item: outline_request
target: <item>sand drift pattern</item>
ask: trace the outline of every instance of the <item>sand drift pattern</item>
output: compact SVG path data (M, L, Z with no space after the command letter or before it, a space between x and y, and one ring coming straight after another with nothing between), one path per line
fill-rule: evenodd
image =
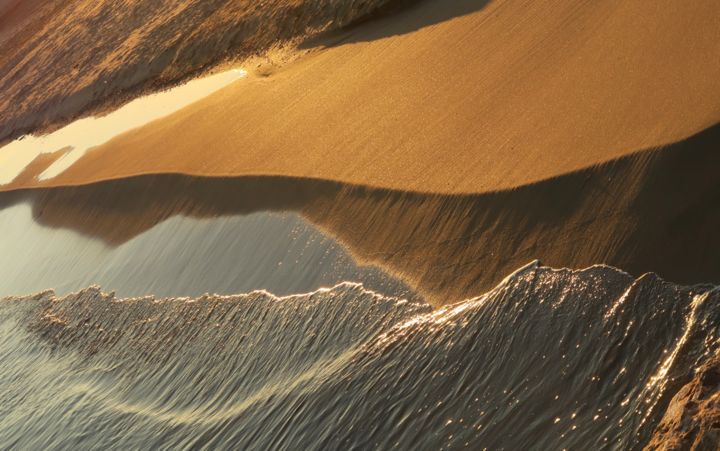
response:
M308 294L279 298L265 292L225 297L205 296L195 299L118 299L93 287L60 299L51 292L0 301L3 366L0 372L0 447L30 448L64 447L123 448L190 447L194 446L299 449L366 447L440 448L487 447L492 449L639 448L649 441L673 396L717 353L720 290L711 286L679 287L650 274L636 279L612 267L596 266L582 271L554 270L531 263L483 296L434 311L427 305L378 295L357 284L345 284Z

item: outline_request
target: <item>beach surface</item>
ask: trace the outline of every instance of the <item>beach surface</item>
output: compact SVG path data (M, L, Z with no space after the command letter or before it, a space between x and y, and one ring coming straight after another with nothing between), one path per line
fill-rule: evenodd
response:
M4 189L34 186L61 186L154 173L180 173L209 176L274 175L332 180L384 188L441 193L480 193L518 187L680 141L720 121L720 15L716 1L702 0L691 3L669 0L649 4L641 1L584 2L576 0L558 0L549 5L531 5L515 0L489 2L462 0L454 2L419 2L393 15L301 44L313 51L286 65L272 70L248 68L251 75L174 114L124 134L96 148L58 176L40 183L27 176Z
M670 449L718 447L720 247L720 4L715 0L546 0L369 0L0 0L0 310L0 354L8 356L0 374L0 447L51 448L343 448Z
M333 11L331 2L313 13L345 18L320 28L330 30L302 41L281 65L270 58L246 60L240 79L230 78L189 105L161 117L112 137L112 113L107 138L92 140L100 120L73 129L87 149L63 170L50 170L74 151L62 141L42 151L0 190L17 193L3 199L8 206L22 200L32 201L35 220L48 226L69 228L114 245L121 245L175 215L212 217L270 209L293 210L337 237L360 260L388 268L440 305L469 297L494 286L509 272L535 258L557 267L584 267L601 261L635 273L655 272L678 283L720 282L717 233L720 217L709 207L720 197L718 131L720 113L720 15L714 1L644 3L640 1L589 2L557 0L550 5L530 5L517 1L377 2L362 8L351 1L346 12ZM151 34L127 50L138 61L153 57L156 48L144 45L161 35ZM124 113L122 121L133 123L146 106L140 104ZM282 36L272 31L254 49L270 48ZM275 4L252 13L285 17ZM208 23L221 41L225 29L209 18ZM168 20L161 7L156 13L177 27L191 18ZM348 28L341 25L373 13L381 12ZM166 67L179 71L177 58Z

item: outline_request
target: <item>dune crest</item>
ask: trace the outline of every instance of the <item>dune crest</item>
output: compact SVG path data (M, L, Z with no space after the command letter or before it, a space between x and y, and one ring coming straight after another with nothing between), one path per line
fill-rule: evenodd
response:
M720 285L720 2L714 0L195 0L0 0L0 345L0 448L492 449L720 449ZM232 65L231 77L176 98L177 90L143 96L192 79L203 85Z
M472 297L498 283L505 274L534 258L556 267L584 267L601 262L622 268L637 276L653 271L670 280L689 284L720 281L720 215L712 206L720 196L720 181L716 176L720 161L717 144L720 139L720 124L664 149L640 152L594 167L509 190L481 194L447 195L390 190L328 181L281 177L196 177L179 174L151 174L79 186L22 190L0 194L0 207L30 202L34 221L47 227L72 229L84 235L97 238L114 247L144 235L155 226L177 215L194 218L231 217L266 211L295 211L347 246L357 260L378 265L406 281L437 305Z

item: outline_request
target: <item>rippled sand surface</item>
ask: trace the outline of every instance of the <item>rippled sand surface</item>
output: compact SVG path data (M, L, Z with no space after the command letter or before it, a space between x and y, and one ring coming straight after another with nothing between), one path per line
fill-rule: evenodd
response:
M720 98L720 12L715 0L646 2L641 0L600 2L556 0L548 4L531 4L515 0L460 0L452 2L424 1L390 16L323 39L304 42L301 47L315 50L278 70L263 71L171 116L101 145L51 181L55 186L151 173L179 172L197 175L280 175L326 179L396 189L450 193L486 192L517 187L680 141L718 123Z

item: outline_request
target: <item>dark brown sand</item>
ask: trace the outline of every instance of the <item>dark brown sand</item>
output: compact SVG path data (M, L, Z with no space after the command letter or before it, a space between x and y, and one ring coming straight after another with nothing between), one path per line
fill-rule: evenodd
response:
M0 0L0 44L4 44L8 41L10 37L27 32L24 28L29 26L29 23L35 20L38 15L42 14L42 6L51 2L45 2L42 0Z

